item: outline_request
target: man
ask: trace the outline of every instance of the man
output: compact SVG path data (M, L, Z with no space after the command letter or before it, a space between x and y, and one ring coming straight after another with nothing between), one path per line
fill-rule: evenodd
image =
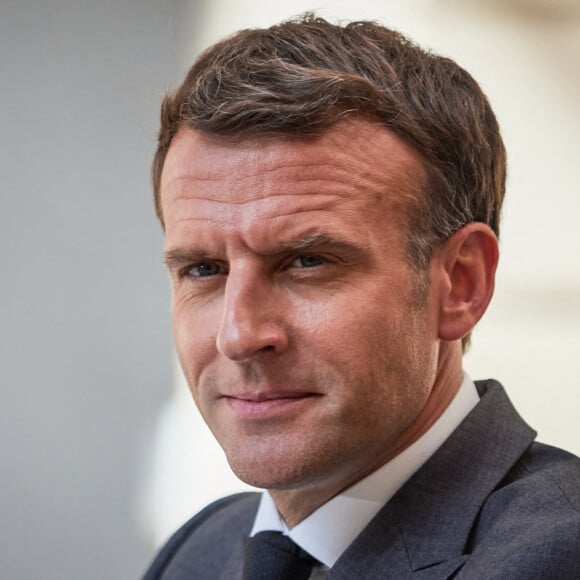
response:
M197 406L225 452L232 469L244 481L267 490L263 495L243 494L218 501L192 519L168 542L146 575L147 579L366 578L580 578L579 462L573 455L532 442L535 434L519 417L496 381L474 384L462 371L462 353L492 296L498 253L499 219L505 184L505 152L493 112L475 81L455 63L424 51L399 34L370 22L338 27L310 15L268 29L243 31L208 49L194 64L182 86L164 100L159 144L153 167L156 208L165 232L165 259L172 280L174 331L180 360Z

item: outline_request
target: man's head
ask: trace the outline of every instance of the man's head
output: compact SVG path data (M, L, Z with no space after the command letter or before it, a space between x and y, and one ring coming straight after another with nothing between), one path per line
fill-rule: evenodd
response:
M197 404L238 476L256 485L270 488L281 512L292 524L337 492L400 452L428 429L448 404L461 381L461 342L484 312L491 297L497 254L496 236L504 179L504 153L493 114L474 81L455 64L425 53L397 34L368 22L342 28L309 17L266 30L242 32L204 52L180 89L163 104L161 138L153 170L158 212L165 228L165 258L173 281L175 337L182 366Z
M393 131L416 150L422 158L428 176L423 193L409 218L409 259L417 269L425 269L435 246L467 223L478 221L488 224L498 237L501 206L504 197L506 165L505 151L495 117L484 94L471 76L454 62L424 50L400 34L372 22L357 22L340 27L309 15L266 29L241 31L206 50L192 67L180 88L165 99L162 106L159 142L153 166L153 180L157 213L163 224L160 196L160 180L167 151L179 127L186 126L208 135L230 140L241 140L263 136L303 137L320 135L346 116L376 121Z

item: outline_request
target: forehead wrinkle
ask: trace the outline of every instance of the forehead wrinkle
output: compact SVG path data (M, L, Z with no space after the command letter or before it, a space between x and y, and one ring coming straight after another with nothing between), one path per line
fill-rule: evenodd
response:
M266 215L258 217L252 216L245 220L251 223L273 222L277 220L312 212L325 212L330 210L332 206L327 203L322 207L300 207L284 213L277 213L274 215Z
M321 166L325 166L333 170L338 179L327 181L348 182L352 181L352 168L347 167L350 155L345 155L347 163L338 163L336 154L328 156L320 162L313 163L308 160L291 163L283 160L273 163L271 167L265 166L268 162L267 156L258 157L258 162L247 163L244 167L258 167L252 171L228 171L227 163L207 168L204 172L198 171L181 174L177 171L178 175L163 180L162 191L172 184L177 183L193 184L198 183L232 183L237 184L243 181L256 179L288 170L292 174L287 177L293 182L324 181L320 177L310 177L311 172L319 173ZM242 165L239 161L233 164L236 168ZM211 176L213 171L216 176ZM178 186L180 190L184 186Z
M251 179L257 176L268 175L287 170L300 170L300 175L311 169L319 171L321 164L349 175L351 171L347 166L352 155L346 154L338 154L328 155L317 163L311 162L303 152L299 155L305 159L292 162L285 158L272 161L268 158L267 152L262 151L252 155L253 160L243 163L238 160L228 163L227 161L207 167L200 176L197 171L184 174L180 173L181 166L174 172L178 174L170 178L163 179L163 184L168 185L177 181L222 182L227 181L238 182L245 179ZM339 163L338 161L341 157L345 157L347 163ZM250 171L257 166L259 167L259 171ZM215 177L211 176L213 172L217 173ZM225 173L226 169L230 172Z
M281 193L260 198L254 198L236 203L210 198L201 198L194 196L181 196L173 201L166 214L168 216L173 205L180 201L196 201L207 202L209 206L216 205L225 209L213 212L208 208L198 211L198 215L190 215L173 221L176 225L185 222L205 222L210 221L218 223L227 224L233 221L237 223L244 222L262 222L309 211L322 211L329 208L334 200L343 196L339 194L331 194L323 193L315 194L316 201L312 204L312 197L304 195L304 201L309 202L307 206L301 206L292 211L280 214L275 207L264 206L260 211L252 212L245 216L241 209L249 204L262 202L263 203L272 198L293 197L299 196L300 194ZM283 203L279 208L284 207Z
M179 201L201 201L223 205L242 206L256 202L263 201L270 198L286 197L290 198L304 196L304 197L312 195L329 196L333 194L326 193L310 192L312 193L283 191L279 193L269 193L266 195L258 195L242 200L217 199L213 197L208 197L200 196L194 193L189 194L183 194L178 196L173 199L169 207ZM336 186L336 182L332 180L318 179L320 180L308 180L314 183L328 183ZM344 193L337 190L336 197L345 197L349 192Z
M219 224L227 224L230 222L226 219L217 219L213 216L210 221L206 218L198 217L186 217L176 220L174 223L177 225L185 223L196 222L200 222L205 224L209 221Z
M262 202L266 202L271 199L277 199L286 197L290 199L294 199L300 197L311 200L313 196L319 198L320 202L327 201L331 198L342 199L354 199L352 188L356 184L340 182L334 179L326 179L322 178L314 179L309 179L296 179L293 183L307 183L311 186L308 191L293 191L290 186L283 191L278 192L272 191L269 187L267 193L263 192L243 199L236 199L237 196L233 195L224 200L226 194L222 195L222 199L215 197L201 196L193 192L189 193L185 192L174 197L170 200L165 213L167 214L178 202L187 202L191 201L200 202L205 202L222 206L243 207L253 203Z
M310 207L300 208L284 213L277 213L274 215L267 215L259 217L253 215L241 220L233 220L235 223L232 224L232 217L225 217L222 219L214 215L210 217L194 216L190 216L175 220L173 223L176 225L192 223L200 223L206 225L210 223L225 226L224 230L226 231L232 227L241 227L244 236L251 236L253 224L268 222L274 222L278 220L310 212L318 212L326 210L330 208L327 204L324 208L320 207Z

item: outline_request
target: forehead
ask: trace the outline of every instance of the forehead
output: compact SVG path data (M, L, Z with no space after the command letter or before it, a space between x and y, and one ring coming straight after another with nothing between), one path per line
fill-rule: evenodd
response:
M424 169L417 153L397 136L383 126L357 120L348 120L332 128L322 136L314 138L260 138L230 142L209 137L189 128L182 128L174 138L166 157L161 180L161 205L166 228L183 225L183 221L208 221L226 228L233 224L243 229L246 222L257 222L281 218L285 215L324 216L330 212L358 222L357 226L364 226L364 222L375 219L384 211L393 211L410 206L421 193L425 177Z

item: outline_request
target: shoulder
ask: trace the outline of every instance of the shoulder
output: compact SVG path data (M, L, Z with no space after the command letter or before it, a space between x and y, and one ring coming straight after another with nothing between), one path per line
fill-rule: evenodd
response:
M469 574L484 565L487 570L485 578L496 579L519 578L536 579L571 579L580 578L580 460L573 455L559 449L534 442L522 456L484 504L470 538L468 549L471 554L460 577L470 578Z
M505 519L513 519L516 514L520 517L511 525L519 525L523 528L527 519L531 517L536 523L551 524L560 524L566 521L580 522L580 460L568 452L539 443L534 443L522 456L486 501L480 516L479 528L487 529Z
M227 551L228 544L241 537L245 537L249 534L259 502L260 493L242 493L226 497L218 500L209 505L189 520L177 531L173 535L163 547L158 554L145 575L143 580L154 580L162 577L168 567L177 559L182 558L192 561L196 559L196 555L208 555L219 550L218 558Z

